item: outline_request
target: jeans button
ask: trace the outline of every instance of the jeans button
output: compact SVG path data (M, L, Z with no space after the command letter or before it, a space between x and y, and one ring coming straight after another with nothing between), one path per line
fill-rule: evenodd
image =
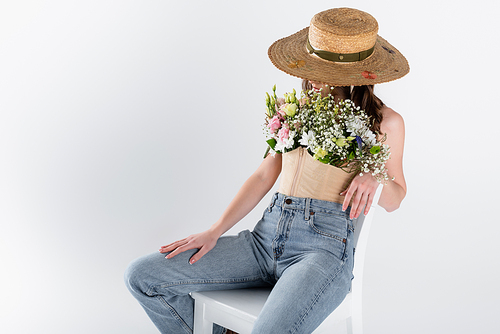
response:
M292 200L290 199L286 199L285 202L287 204L291 204L292 202Z

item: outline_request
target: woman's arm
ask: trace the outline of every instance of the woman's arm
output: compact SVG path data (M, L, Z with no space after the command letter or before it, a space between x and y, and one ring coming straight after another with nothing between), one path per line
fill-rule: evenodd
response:
M172 252L165 257L171 258L180 253L192 249L200 249L189 261L192 265L214 247L219 237L232 227L250 212L260 201L267 193L275 183L281 171L281 153L274 156L268 155L257 169L246 181L218 220L208 230L201 233L192 235L186 238L161 247L159 251L162 253Z
M385 184L378 203L389 212L396 210L399 206L406 194L406 184L404 176L402 163L403 157L405 131L403 118L397 113L388 107L382 108L383 120L381 124L381 133L388 135L385 143L391 148L391 155L386 164L387 172L390 178L394 178L394 180L390 180ZM344 196L343 210L346 210L352 200L350 217L356 219L365 207L364 215L367 214L373 200L378 184L374 177L370 174L365 174L361 176L357 174L348 188L340 194Z
M403 170L403 157L405 134L405 127L403 117L388 107L383 108L383 120L381 124L381 132L387 134L387 139L385 144L389 145L391 152L390 158L386 164L387 172L390 178L394 180L390 180L385 184L378 204L384 208L389 212L391 212L399 208L400 204L405 197L407 188Z
M268 192L275 183L281 171L281 153L274 156L268 155L254 173L245 182L217 222L210 228L220 236L223 234L248 214L260 201Z

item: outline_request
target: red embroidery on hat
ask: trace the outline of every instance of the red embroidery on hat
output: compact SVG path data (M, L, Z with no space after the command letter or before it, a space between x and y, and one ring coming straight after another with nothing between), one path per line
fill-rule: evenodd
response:
M375 73L367 71L363 71L361 74L364 78L371 79L376 79L377 77L377 75Z
M288 67L293 68L299 68L305 66L306 62L303 60L298 60L296 61L290 61L288 65Z

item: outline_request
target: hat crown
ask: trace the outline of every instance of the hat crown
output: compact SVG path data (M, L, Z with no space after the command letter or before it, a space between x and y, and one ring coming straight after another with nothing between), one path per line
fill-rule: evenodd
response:
M375 18L369 14L359 10L348 8L335 8L318 13L312 18L309 30L309 40L311 45L316 49L337 53L344 53L344 54L361 52L371 48L376 44L378 29L378 24Z

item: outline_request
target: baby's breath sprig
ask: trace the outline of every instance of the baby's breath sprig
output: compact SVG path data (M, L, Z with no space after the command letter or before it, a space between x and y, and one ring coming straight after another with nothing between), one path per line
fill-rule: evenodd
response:
M308 152L318 161L338 167L350 172L371 173L380 183L389 180L385 166L390 154L390 147L384 144L385 135L378 139L379 135L370 130L371 118L350 100L336 102L332 95L322 96L320 92L310 91L306 92L302 91L298 100L294 89L291 93L286 93L283 98L278 98L276 94L276 86L274 86L272 95L266 94L266 103L267 109L264 130L271 153L285 153L293 150L300 146L307 148Z

